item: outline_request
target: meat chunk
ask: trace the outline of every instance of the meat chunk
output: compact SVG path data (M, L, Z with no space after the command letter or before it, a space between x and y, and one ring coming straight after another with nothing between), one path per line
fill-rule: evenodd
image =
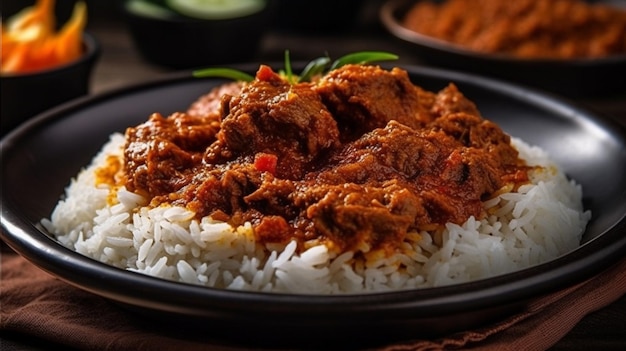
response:
M464 96L458 89L455 84L450 84L440 91L436 96L430 110L436 119L437 118L453 113L464 112L475 116L480 117L481 115L474 102L471 101Z
M422 89L412 84L406 71L398 69L387 71L377 66L347 65L339 69L332 71L322 78L315 89L337 121L343 137L350 140L376 128L382 128L391 120L395 120L412 128L418 128L427 122L431 121L433 117L428 108L432 102L433 94Z
M342 185L313 187L311 191L299 193L298 201L302 201L307 209L306 217L310 219L319 239L328 239L341 250L351 249L366 252L375 247L379 248L394 242L401 242L411 228L415 228L415 222L423 219L426 214L420 198L393 180L379 186L361 185L347 183Z
M177 113L167 118L155 112L148 121L140 125L126 129L126 143L124 153L125 161L126 187L130 190L151 197L166 194L177 191L192 180L185 175L201 163L204 149L215 140L215 136L219 128L219 122L214 115L201 117L193 116L182 113Z
M253 155L259 153L269 153L277 156L277 175L288 178L299 178L307 164L321 155L326 151L338 145L339 133L336 122L319 97L309 84L291 84L265 66L260 68L257 79L245 87L240 94L224 101L228 107L223 109L221 129L217 136L218 140L208 150L206 160L211 163L225 161L240 155Z

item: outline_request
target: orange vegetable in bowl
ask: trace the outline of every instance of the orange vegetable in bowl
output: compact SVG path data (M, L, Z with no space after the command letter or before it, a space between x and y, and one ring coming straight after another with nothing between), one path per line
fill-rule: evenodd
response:
M35 5L26 8L7 20L6 24L2 22L1 31L2 40L1 61L1 73L22 73L38 71L63 65L79 58L83 52L82 36L87 20L87 11L86 4L81 1L75 4L71 17L57 32L55 29L54 0L37 0Z

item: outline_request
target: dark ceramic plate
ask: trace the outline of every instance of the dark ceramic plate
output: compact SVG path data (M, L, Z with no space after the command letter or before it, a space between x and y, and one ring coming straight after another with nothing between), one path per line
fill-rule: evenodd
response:
M330 339L353 343L357 341L372 343L424 336L435 336L474 327L502 318L522 309L529 300L572 285L599 273L626 253L626 130L598 116L534 91L472 75L428 68L406 67L415 83L434 92L453 82L476 103L486 117L498 123L509 133L546 149L584 189L584 205L594 213L580 248L550 262L514 273L462 285L392 293L344 296L310 296L227 291L166 281L111 267L80 255L62 246L46 234L38 224L41 218L49 216L65 186L105 143L111 133L145 121L150 113L157 111L165 114L184 109L199 96L222 81L213 79L193 79L186 71L151 83L75 101L48 112L21 126L3 139L1 147L2 175L2 238L9 246L44 270L77 287L109 299L139 315L149 315L165 325L218 337L239 337L242 329L253 343L306 340L326 342ZM237 66L252 72L259 66Z
M401 25L401 21L409 9L421 0L388 0L380 8L379 17L384 28L402 45L429 65L472 72L500 79L504 79L543 90L571 97L608 95L626 91L626 54L594 59L520 59L508 55L486 54L471 50L407 29ZM611 5L619 2L614 0L597 0L588 2L603 3Z

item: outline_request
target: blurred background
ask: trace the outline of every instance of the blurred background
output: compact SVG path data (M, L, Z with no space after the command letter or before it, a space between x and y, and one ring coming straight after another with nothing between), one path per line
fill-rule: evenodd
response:
M230 42L220 43L220 51L240 54L206 59L206 66L242 62L282 62L285 50L289 49L292 61L306 61L327 54L335 58L347 53L363 50L377 50L393 52L399 55L398 64L420 64L438 66L437 62L423 60L421 52L399 41L382 25L379 13L386 0L350 0L346 1L326 0L311 1L269 0L270 12L265 22L256 23L255 27L248 30L248 35L257 38L258 43L252 45L234 37ZM177 41L155 32L151 40L137 38L136 25L125 9L123 0L108 1L96 0L85 0L88 8L88 19L86 31L94 35L101 46L101 56L92 76L91 92L96 93L151 79L160 74L183 69L184 65L164 65L158 62L158 58L173 53L167 47L168 40ZM582 102L590 106L602 106L602 111L610 115L623 114L623 107L612 102L623 99L626 93L612 90L608 93L591 96L582 96ZM2 0L1 11L3 20L35 2L34 0ZM76 0L56 0L56 14L58 23L63 23L69 18ZM145 46L157 46L158 55L150 55L145 52ZM232 29L218 28L219 36L234 35ZM163 27L162 23L140 24L156 30ZM198 46L206 45L195 38ZM625 62L622 57L620 64L622 68ZM191 66L199 66L197 61ZM247 33L239 33L241 37Z
M394 37L381 23L380 12L386 0L349 0L345 1L327 0L309 1L269 0L270 11L263 22L257 22L244 33L238 33L226 26L213 29L212 37L193 37L199 51L204 44L199 38L209 41L232 34L232 39L218 43L219 51L234 53L229 56L211 55L210 59L195 61L186 66L182 64L162 64L167 55L185 56L167 48L170 42L182 42L181 36L168 38L164 33L171 33L175 27L166 27L168 21L152 23L139 23L125 9L125 0L106 1L98 0L85 0L88 8L88 19L86 31L95 36L101 47L101 56L92 76L91 93L96 93L151 79L161 74L186 68L243 62L283 62L285 49L289 50L292 61L307 61L326 54L336 58L344 54L364 50L388 51L399 55L398 64L410 64L439 66L437 61L423 59L422 52ZM587 96L570 96L590 107L601 106L603 113L611 115L624 114L624 107L613 102L623 100L626 92L614 90ZM36 1L32 0L4 0L0 5L3 20ZM76 0L56 0L56 14L58 23L63 23L69 18ZM239 39L246 36L259 39L252 42ZM626 58L620 58L619 67L625 67ZM200 33L197 26L185 30ZM141 26L146 27L140 35L136 29ZM146 46L158 51L146 52ZM215 45L210 48L215 54Z
M290 49L291 60L310 60L328 53L332 57L359 50L387 50L399 54L403 63L417 63L415 59L398 51L398 47L389 42L388 36L378 21L378 10L382 0L316 1L307 1L271 0L274 9L280 7L285 13L274 12L270 21L262 28L251 29L263 32L258 48L250 47L248 56L223 62L209 62L209 64L268 61L282 62L285 49ZM133 39L128 19L123 10L123 1L86 0L88 8L88 21L86 30L95 36L102 48L100 61L95 68L92 91L95 93L151 78L160 73L175 71L179 67L166 67L152 62L143 57ZM35 0L3 0L1 4L2 17L7 18L26 6L34 4ZM75 0L56 0L57 5L56 12L59 24L65 22L70 16ZM326 13L336 14L330 17ZM232 51L232 47L223 49Z

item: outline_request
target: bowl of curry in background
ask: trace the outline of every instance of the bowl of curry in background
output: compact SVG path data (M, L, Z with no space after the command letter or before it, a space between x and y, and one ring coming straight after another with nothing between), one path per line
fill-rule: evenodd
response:
M11 37L20 38L24 35L16 32L32 33L32 29L27 25L20 25L15 23L37 23L56 20L54 12L54 2L38 1L34 6L25 8L20 12L11 15L3 24L2 53L2 71L0 75L1 110L0 117L0 135L4 136L16 127L37 115L56 106L89 94L91 77L101 51L100 45L94 36L83 31L87 15L85 4L81 3L75 8L71 18L56 32L52 29L36 29L48 33L43 37L27 43ZM35 52L31 44L40 50ZM26 22L26 17L31 17Z
M607 0L586 2L581 0L523 1L482 0L478 2L468 2L453 0L389 0L381 6L379 16L381 23L391 36L411 51L426 64L473 72L518 83L569 97L594 97L621 94L626 92L626 28L626 8L618 6L618 2Z

